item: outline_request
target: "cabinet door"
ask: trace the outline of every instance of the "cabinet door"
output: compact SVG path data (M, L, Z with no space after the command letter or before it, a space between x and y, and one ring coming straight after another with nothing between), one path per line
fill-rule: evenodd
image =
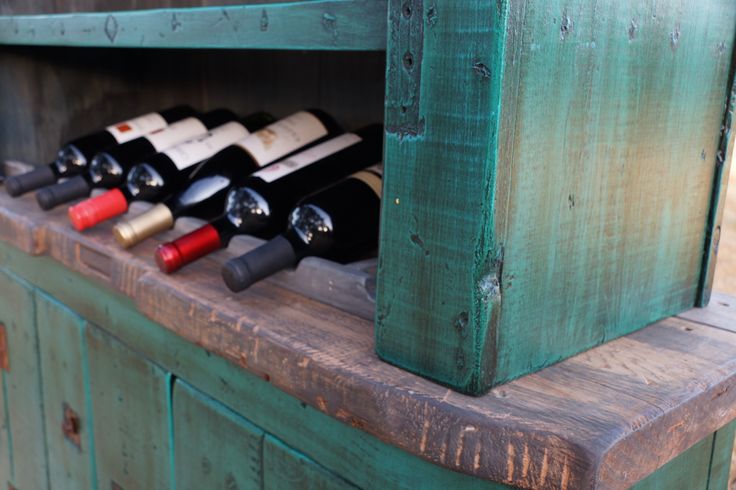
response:
M185 383L178 380L175 384L173 401L175 464L176 490L226 489L262 489L261 462L263 438L263 432L255 426L217 402L198 392Z
M117 489L128 490L149 489L162 490L170 488L169 400L170 375L98 328L90 325L85 332L88 354L92 408L94 415L93 428L98 488L103 489Z
M286 490L298 488L308 490L355 489L356 487L322 467L301 453L287 446L280 441L270 436L265 436L263 457L264 461L264 488L271 490Z
M5 417L7 423L0 435L0 469L4 481L0 486L4 488L9 485L22 490L48 488L48 478L44 439L43 409L36 329L34 318L34 292L30 285L10 274L0 269L0 322L3 326L0 330L0 336L5 336L5 356L0 354L0 364L4 365L2 379L5 396Z
M89 373L86 366L84 344L85 321L67 308L41 292L36 292L36 322L38 334L39 353L43 382L42 388L49 473L50 482L53 489L67 489L72 490L93 488L94 472L92 452L91 414L89 408L90 401L85 388L89 381Z

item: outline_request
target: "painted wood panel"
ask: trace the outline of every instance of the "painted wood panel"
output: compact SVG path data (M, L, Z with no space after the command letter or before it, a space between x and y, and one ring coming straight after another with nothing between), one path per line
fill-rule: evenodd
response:
M665 465L659 470L632 487L633 490L704 490L709 488L708 482L710 463L715 434L704 439L676 458Z
M87 328L85 337L88 353L92 407L94 415L93 427L98 487L102 489L118 486L125 490L140 489L162 489L169 488L171 480L170 462L169 375L98 328Z
M386 45L386 0L314 0L288 3L176 9L165 9L28 16L0 16L0 44L102 47L187 48L307 49L320 50L384 50Z
M174 473L176 481L176 488L180 490L196 490L222 488L227 489L251 489L264 488L262 474L263 431L216 401L197 391L183 381L177 380L174 385L173 401L174 459Z
M263 463L264 481L264 488L271 490L286 490L299 488L305 490L324 490L353 489L357 488L339 476L331 473L300 453L290 448L278 440L270 436L266 436L264 443Z
M713 448L710 466L708 482L708 490L729 490L730 486L730 477L733 464L733 459L734 439L736 435L736 421L732 421L714 434Z
M2 485L10 484L19 489L48 489L48 469L46 455L44 425L44 407L41 390L42 377L39 364L38 347L35 320L34 291L30 284L17 277L0 270L0 322L4 324L7 336L8 370L3 372L3 386L7 416L7 432L9 452L5 456L10 458L10 469L2 475L7 480Z
M96 483L92 426L91 401L89 395L89 376L84 345L85 322L82 318L47 295L37 291L36 298L37 324L40 364L43 375L43 402L45 409L45 428L50 480L52 488L72 490L94 488Z

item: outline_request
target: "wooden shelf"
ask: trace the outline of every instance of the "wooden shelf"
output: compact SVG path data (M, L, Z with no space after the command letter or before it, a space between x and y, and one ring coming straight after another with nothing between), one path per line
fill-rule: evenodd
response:
M115 245L108 222L80 235L69 226L63 208L47 213L40 210L31 195L16 200L0 193L0 260L0 264L44 289L76 311L86 312L94 323L95 299L86 297L52 278L64 276L52 271L64 267L85 276L95 287L107 287L131 299L141 313L183 338L271 382L276 387L327 414L435 464L471 475L526 488L624 488L644 477L736 417L736 332L728 330L736 321L736 299L718 295L709 309L692 311L658 323L500 387L479 398L465 396L380 361L374 353L373 323L283 289L274 281L264 281L240 295L228 292L216 271L235 252L223 250L168 277L158 272L151 258L157 242L176 236L178 229L126 251Z
M274 4L103 12L44 15L0 16L0 44L46 46L141 48L201 48L315 50L386 50L387 0L320 0Z

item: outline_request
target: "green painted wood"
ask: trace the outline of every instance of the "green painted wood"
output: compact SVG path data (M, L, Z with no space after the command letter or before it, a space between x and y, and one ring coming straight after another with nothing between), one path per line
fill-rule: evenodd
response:
M708 304L711 298L712 289L715 273L716 261L718 254L721 235L721 225L725 209L728 183L734 151L733 123L736 106L736 69L732 69L729 101L722 127L722 134L718 151L716 155L717 162L712 191L709 215L706 230L706 238L699 295L697 301L697 306L704 306ZM732 65L736 67L736 49L733 55Z
M287 446L278 440L270 436L266 436L264 443L263 460L264 488L271 490L287 490L299 488L305 490L326 490L353 489L357 488L339 476L333 474L321 467L309 458Z
M696 444L691 448L663 466L660 470L633 486L631 490L695 490L708 488L708 477L714 434Z
M0 44L99 47L189 48L307 49L312 50L384 50L386 45L386 0L316 0L310 1L257 5L124 11L0 17Z
M89 374L85 360L84 339L85 322L76 314L47 295L37 292L36 297L37 324L40 364L43 375L43 399L45 410L45 427L50 481L53 488L75 490L95 487L94 452L89 392ZM65 420L74 423L74 417L70 417L69 408L78 416L78 430L66 435L63 429Z
M32 286L19 278L0 269L0 322L6 326L9 363L9 371L3 373L3 386L6 403L11 466L9 472L2 474L8 483L19 489L41 489L48 488L48 469L46 455L44 427L44 407L41 390L42 379L39 365L38 346L35 321L34 292Z
M704 241L733 61L736 5L729 0L650 2L607 0L601 2L532 0L524 2L426 2L418 13L426 20L423 32L411 31L410 21L393 22L388 46L386 167L376 325L377 352L383 359L467 393L476 394L695 305L701 273ZM413 69L403 64L408 34L423 37L423 53L420 90L413 92L411 83L393 73ZM403 1L389 2L389 16L400 16Z
M170 487L169 394L169 379L166 373L98 328L86 328L85 336L90 374L90 389L94 416L93 427L98 487L102 489L111 488L113 483L124 489L164 489ZM102 294L95 293L95 299Z
M361 430L342 423L274 387L268 382L185 340L174 333L150 321L137 311L132 301L81 275L71 271L49 257L31 257L5 244L0 242L0 265L19 273L65 304L72 306L74 310L91 323L102 326L111 334L149 359L155 359L157 364L202 392L218 400L256 425L312 459L333 473L347 476L351 483L362 488L414 488L418 485L425 489L468 488L501 489L505 486L447 470L381 441ZM133 368L141 365L124 357L119 361L104 353L96 354L89 348L92 386L101 386L95 378L110 379L113 375L99 374L96 364L103 365L113 359L117 367L130 361ZM100 448L99 436L102 422L95 418L95 437L100 488L104 488L103 470L113 464L100 459L100 453L115 450L114 444L103 441L107 446ZM94 414L111 408L98 408L97 393L92 390ZM107 335L94 329L88 329L87 335L107 339ZM121 377L122 368L107 367L104 372L114 371ZM150 420L159 416L153 409L146 415ZM116 347L115 351L124 351L124 347Z
M194 490L222 488L227 489L236 489L263 488L262 469L263 434L262 430L207 396L196 390L182 380L176 380L173 393L174 444L175 464L174 471L177 490Z
M381 255L378 270L376 333L377 352L381 358L463 392L479 394L495 382L496 323L500 296L498 285L502 250L494 237L494 197L501 88L504 32L506 25L507 2L441 0L417 2L407 21L401 0L389 1L391 31L388 46L387 106L384 193L381 232ZM404 63L405 48L412 45L423 46L422 60L415 60L409 69ZM400 72L412 71L421 69L419 91ZM405 29L411 30L415 17L425 28L411 31L413 36L423 35L423 40L405 40Z
M731 470L733 459L734 439L736 436L736 421L732 421L714 434L713 447L710 466L708 482L708 490L728 490Z

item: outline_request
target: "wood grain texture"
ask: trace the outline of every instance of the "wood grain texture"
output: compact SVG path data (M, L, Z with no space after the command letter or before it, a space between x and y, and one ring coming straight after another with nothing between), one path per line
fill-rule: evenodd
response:
M699 323L736 332L736 301L733 296L728 295L721 293L714 293L707 308L695 308L682 313L678 317Z
M48 489L49 485L44 426L44 407L41 389L42 381L39 363L35 318L34 292L31 285L0 268L0 310L2 314L0 321L6 326L10 371L2 372L7 422L7 437L10 461L10 471L1 476L16 488Z
M338 476L331 473L322 468L313 461L270 436L266 436L264 443L264 488L276 490L288 490L296 488L307 490L324 490L353 489L357 488Z
M729 131L721 132L732 82L736 5L727 0L653 2L623 1L532 1L426 4L421 89L417 95L422 130L406 130L404 118L413 116L404 85L392 86L391 70L402 69L404 26L390 36L387 54L387 141L381 265L378 276L377 349L382 358L471 394L530 372L695 305L701 278L705 233L712 197L723 187L715 169L726 169ZM405 115L388 109L404 103ZM390 15L404 3L390 3ZM500 105L494 97L500 83ZM452 37L462 31L463 42Z
M141 312L165 327L158 348L143 353L166 364L207 393L222 382L184 359L188 343L197 345L237 366L245 369L316 409L366 434L365 447L372 447L369 434L440 466L484 478L528 488L560 486L564 479L571 488L592 486L623 488L640 480L736 416L736 337L734 333L681 319L670 319L498 388L480 399L463 396L376 360L370 323L264 282L241 295L230 294L212 271L213 262L201 261L171 278L146 268L130 275L138 278L128 292ZM130 316L130 298L113 310L101 300L100 278L72 260L63 268L55 259L31 257L3 244L0 263L48 291L92 321L102 323L140 350L149 342L155 325ZM297 440L285 442L321 462L331 461L331 470L344 475L361 457L378 465L383 450L360 451L354 458L329 456L331 450L318 443L319 423ZM262 403L252 382L234 373L214 395L248 417ZM275 401L272 417L253 421L270 432L298 411L280 415ZM90 277L70 288L70 268ZM141 254L130 266L150 261L146 247L126 253ZM392 467L396 481L405 481L407 468ZM77 241L93 241L104 250L106 241L77 234ZM200 362L215 362L198 350ZM50 216L46 225L50 234L54 218ZM64 256L59 251L47 250L50 256ZM170 331L183 340L173 342ZM69 233L69 243L75 242L75 233ZM254 393L252 401L243 394Z
M714 434L713 446L708 483L708 490L730 490L730 472L733 462L734 439L736 435L736 421L733 421Z
M298 2L258 5L79 13L27 16L20 15L0 17L0 44L58 46L172 48L234 48L265 49L358 50L384 50L386 45L386 0L316 0Z
M113 483L124 489L149 488L169 488L171 475L170 464L169 403L170 389L168 376L159 368L135 353L98 328L89 328L84 332L89 364L92 408L94 414L93 427L98 488L114 488Z
M714 489L727 490L726 487L709 486L709 471L715 435L704 439L665 465L660 472L651 475L632 487L632 490L701 490Z
M87 390L89 378L84 347L84 320L45 294L36 292L36 319L38 336L40 367L43 377L43 404L45 408L45 428L49 470L49 478L52 488L74 490L82 488L93 488L96 484L95 477L91 403ZM73 410L79 418L75 433L79 436L77 444L64 435L63 426L66 408ZM23 457L19 452L16 457Z
M212 399L200 393L182 381L176 380L173 394L174 452L176 488L183 490L213 489L218 488L231 489L263 488L262 462L263 444L263 431Z

